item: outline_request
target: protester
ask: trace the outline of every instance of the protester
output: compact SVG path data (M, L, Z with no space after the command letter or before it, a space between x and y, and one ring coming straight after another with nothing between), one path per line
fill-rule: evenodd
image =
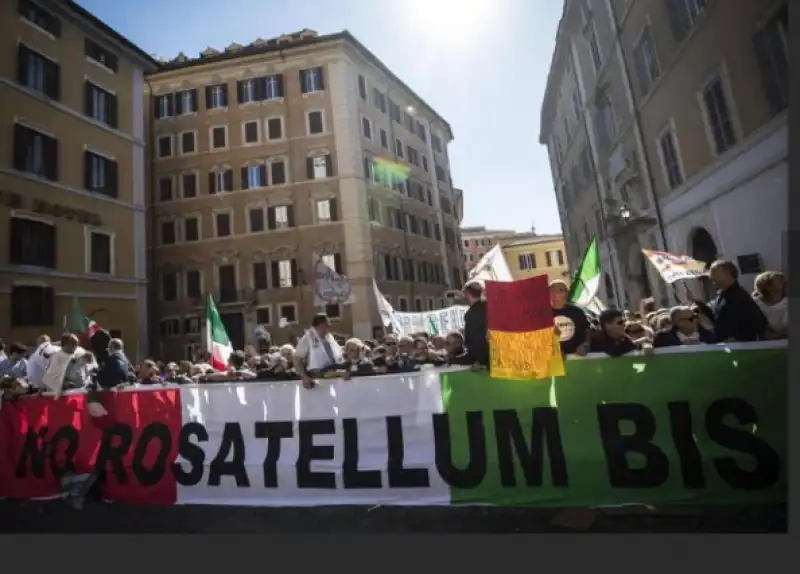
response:
M716 342L713 332L701 326L699 314L689 306L675 306L670 311L671 328L657 333L654 342L656 348L685 345L712 344Z
M23 378L27 376L28 362L26 358L27 352L27 347L21 343L14 343L9 348L8 356L0 362L0 378L4 377L15 378Z
M484 286L480 281L471 281L464 286L463 295L469 307L464 316L464 336L467 352L471 359L473 371L489 367L489 343L488 339L486 303L483 298Z
M450 332L445 339L445 348L447 352L445 359L448 366L455 366L459 365L466 366L471 364L471 359L465 348L463 335L459 331Z
M653 350L652 345L646 342L636 342L629 336L625 332L625 322L623 313L619 310L615 309L608 309L600 312L599 319L601 334L596 343L596 347L595 351L604 353L612 357L618 357L639 350L646 355L652 354Z
M352 338L346 341L344 348L344 360L343 367L346 374L345 379L354 376L370 376L376 374L374 363L365 356L366 348L361 340L357 338Z
M318 313L313 317L311 327L305 333L298 343L295 351L294 366L303 383L304 388L312 389L316 384L313 377L324 375L326 371L330 371L343 362L343 354L341 348L330 332L330 319L323 313Z
M131 366L127 358L124 353L124 345L121 339L117 338L112 338L108 344L108 352L107 357L98 371L96 378L99 386L106 389L114 387L127 381Z
M550 302L553 313L556 330L559 337L562 354L567 356L572 355L585 356L589 349L588 336L589 325L585 312L578 307L568 302L569 289L563 280L554 280L549 284Z
M37 337L37 347L28 360L28 382L33 389L45 389L43 381L44 375L50 362L50 358L59 348L53 345L49 336L44 334Z
M784 338L788 336L789 319L788 304L788 285L785 274L769 271L759 274L755 279L754 283L755 291L752 297L768 321L768 327L767 338L772 339Z
M717 260L710 266L710 279L718 291L717 296L710 304L714 317L716 338L721 342L737 341L742 342L761 340L765 339L768 326L767 320L758 305L751 296L738 282L739 271L733 262L725 260Z

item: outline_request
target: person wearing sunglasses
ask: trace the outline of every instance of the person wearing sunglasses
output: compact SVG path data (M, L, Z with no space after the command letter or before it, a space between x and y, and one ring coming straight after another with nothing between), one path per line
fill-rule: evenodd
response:
M599 316L599 320L601 333L595 343L596 347L593 351L602 352L612 357L619 357L635 351L641 351L644 355L649 355L653 353L653 346L646 342L636 342L625 332L626 322L623 314L620 310L614 309L608 309L601 312Z
M654 340L655 348L675 346L706 344L712 344L716 342L713 331L702 326L698 312L689 306L676 306L671 309L669 313L671 328L657 333Z

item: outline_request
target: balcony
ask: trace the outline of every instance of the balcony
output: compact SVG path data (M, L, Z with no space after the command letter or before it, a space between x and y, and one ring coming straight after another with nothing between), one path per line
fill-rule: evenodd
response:
M214 301L217 306L245 306L258 304L258 296L256 291L251 289L222 289L218 290L204 292L201 298L192 298L191 303L193 307L204 307L209 295L213 296Z

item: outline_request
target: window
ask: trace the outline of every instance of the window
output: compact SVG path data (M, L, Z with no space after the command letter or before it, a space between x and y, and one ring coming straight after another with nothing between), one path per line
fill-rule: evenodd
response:
M337 304L331 304L325 306L324 311L327 316L332 319L336 319L341 318L341 306Z
M231 215L229 212L219 212L215 214L215 233L216 237L227 237L232 234Z
M172 117L174 113L174 94L170 93L171 94L160 95L155 97L154 108L155 119L162 119Z
M189 115L197 112L197 89L189 89L175 93L175 101L176 113L179 115Z
M662 164L667 182L670 189L675 189L683 183L683 176L679 157L674 139L673 133L669 128L659 137L659 147L661 156Z
M248 189L259 188L267 186L267 167L263 164L258 165L250 165L241 168L242 186L243 189Z
M427 136L425 127L418 119L416 122L416 132L417 134L423 142L427 142Z
M296 261L292 259L290 260L282 260L273 262L273 287L280 288L288 288L297 285L297 268Z
M54 289L47 287L14 285L11 290L11 327L36 327L53 326L55 322L55 294Z
M118 197L118 169L117 162L106 157L87 151L84 154L84 185L85 189L111 197Z
M253 290L265 290L269 288L267 269L267 264L264 262L254 262L252 266L253 276ZM269 321L260 321L259 319L258 323L269 323Z
M209 193L211 194L229 192L233 190L233 171L229 169L222 171L214 171L209 173Z
M264 209L261 207L257 207L248 209L248 221L249 231L252 233L257 233L265 231L266 227L264 213Z
M518 257L519 266L521 270L531 270L536 268L536 259L534 253L526 253L524 254L520 254Z
M159 326L160 328L160 335L163 337L175 337L180 336L180 330L181 324L180 319L174 318L170 318L166 319L162 319Z
M441 139L435 134L431 134L431 141L432 149L436 152L442 152L442 149L443 151Z
M173 156L172 149L172 135L163 135L158 137L158 158L165 158Z
M721 154L733 147L736 143L736 139L731 112L722 78L717 75L707 84L702 93L702 97L706 120L712 137L714 150L717 155Z
M173 177L168 176L166 177L161 177L159 180L159 200L163 202L166 201L171 201L173 198Z
M171 245L175 244L177 240L176 226L174 220L165 220L160 223L161 245Z
M357 80L358 84L358 88L359 96L362 100L367 101L367 89L365 77L359 74Z
M232 264L220 265L217 269L219 289L219 301L222 303L230 303L238 301L238 296L236 266Z
M85 84L85 113L92 118L115 128L117 127L117 99L115 95L100 87L87 81Z
M118 57L110 51L96 43L92 40L87 38L85 41L85 53L86 57L98 64L111 71L116 73L118 70Z
M407 153L408 163L415 165L419 165L419 158L418 154L416 150L410 146L407 146Z
M649 26L645 26L644 30L634 48L634 61L639 88L642 95L647 94L660 75L660 68L658 60L656 47L651 30Z
M186 199L196 197L197 193L197 174L193 173L185 173L181 175L182 198Z
M405 296L401 296L399 297L398 298L398 305L401 312L405 312L409 310L408 307L408 300Z
M428 172L429 170L428 161L427 157L423 155L421 159L422 159L422 166L425 172Z
M788 3L755 34L753 40L764 89L772 114L777 115L788 107Z
M60 68L58 64L19 43L18 48L17 79L20 84L30 89L41 93L57 101L60 96Z
M316 209L317 221L321 223L336 221L338 220L337 205L337 200L334 198L321 200L316 201Z
M219 85L207 86L205 92L206 109L217 109L226 108L228 105L228 88L227 84L217 84Z
M196 152L196 132L192 131L183 132L180 136L181 148L181 154L191 154Z
M271 118L267 120L267 124L268 140L278 140L282 139L282 118Z
M388 149L388 138L386 130L382 129L380 129L380 143L383 148Z
M167 272L162 275L162 296L165 301L176 301L178 298L178 277L177 273L171 272Z
M362 132L364 137L371 140L372 138L372 127L370 119L366 117L362 117Z
M263 94L263 100L274 100L282 98L284 95L283 78L283 74L274 74L265 77L263 80L264 89Z
M58 179L58 143L55 138L19 124L14 125L14 169L28 173L54 181Z
M114 263L113 234L94 230L88 231L88 266L88 272L95 274L105 274L109 275L113 274Z
M203 324L199 317L193 316L188 316L184 318L184 333L188 335L199 334L201 333ZM192 273L198 273L197 271ZM195 298L193 295L191 298Z
M316 67L314 68L306 69L299 72L301 88L302 93L304 94L322 91L325 89L324 84L324 75L322 67Z
M587 40L595 73L599 71L602 65L602 58L594 25L592 25Z
M273 160L270 164L270 171L271 181L272 185L281 185L286 183L286 171L285 162L281 160Z
M188 216L183 219L184 229L184 234L183 238L185 242L194 242L200 240L200 218L197 216Z
M598 147L603 151L608 151L614 142L616 135L616 128L613 110L610 102L607 97L602 96L597 99L594 119L595 129L598 141Z
M11 264L40 267L56 269L56 227L50 223L38 220L12 216L10 221L9 246L9 260Z
M297 309L295 304L290 303L288 304L283 304L279 305L279 317L287 323L293 323L297 322Z
M247 79L237 82L238 100L240 104L252 103L258 101L256 84L258 80L254 79Z
M29 0L20 0L18 7L20 15L29 22L42 30L55 37L60 37L61 29L61 21L51 14Z
M243 124L243 139L245 143L257 143L259 140L259 121L248 121Z
M307 126L309 135L319 134L324 132L323 113L322 111L312 111L307 113Z
M398 158L404 158L404 149L403 144L400 139L395 138L395 152Z
M202 278L200 270L193 269L185 271L185 281L186 297L190 299L202 299ZM199 324L195 331L194 327L193 329L187 328L185 329L187 333L199 333L200 329Z
M322 155L318 155L307 158L307 178L310 180L322 179L333 175L333 166L331 156L330 154L326 154Z
M327 254L322 256L321 259L324 265L338 274L343 274L343 268L341 254L337 253L335 254Z
M681 42L686 37L693 27L706 5L707 0L666 0L667 7L672 33L674 38L677 42Z
M227 126L216 126L211 128L211 140L213 149L223 149L227 147Z
M283 206L272 206L267 208L267 225L269 230L273 230L283 228L294 227L293 205L285 205Z
M422 298L416 297L414 303L415 311L418 312L422 312L423 310L423 303Z
M386 107L386 98L384 94L376 88L373 88L372 94L373 104L375 107L385 114L387 110Z

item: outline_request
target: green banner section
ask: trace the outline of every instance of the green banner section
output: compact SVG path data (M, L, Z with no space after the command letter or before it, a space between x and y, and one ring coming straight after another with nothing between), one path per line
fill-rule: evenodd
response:
M651 504L728 504L786 501L787 407L787 348L717 351L568 361L567 376L549 381L507 381L465 371L442 375L442 392L450 433L452 467L462 470L460 484L451 484L452 503L577 507L638 503Z

